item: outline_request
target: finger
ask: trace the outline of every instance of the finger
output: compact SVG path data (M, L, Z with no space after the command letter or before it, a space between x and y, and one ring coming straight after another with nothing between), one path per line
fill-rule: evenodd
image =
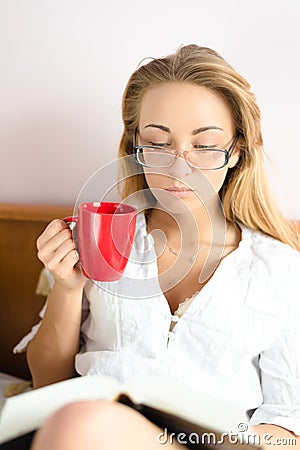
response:
M77 251L73 249L68 253L65 256L59 263L55 264L55 268L53 269L53 273L55 273L56 277L60 278L61 279L66 279L71 278L74 272L74 268L78 262L78 260L79 260ZM50 265L51 267L51 262Z
M37 256L44 264L48 262L53 256L58 249L66 242L68 242L72 244L72 248L74 248L75 247L74 242L72 238L72 234L71 230L67 229L63 229L63 230L49 240L43 245L42 245L38 248L38 252Z
M67 228L62 230L51 238L43 245L40 247L39 251L42 252L53 253L66 241L71 241L73 242L71 229Z
M55 251L51 252L47 251L43 259L43 262L50 271L55 269L56 266L63 261L66 256L72 251L75 250L75 246L73 241L70 239L68 239L61 243L61 244ZM39 253L43 253L42 249Z
M59 219L55 219L51 222L50 222L42 234L38 237L37 242L37 247L38 249L42 246L52 238L63 230L65 229L69 229L68 225L63 221Z

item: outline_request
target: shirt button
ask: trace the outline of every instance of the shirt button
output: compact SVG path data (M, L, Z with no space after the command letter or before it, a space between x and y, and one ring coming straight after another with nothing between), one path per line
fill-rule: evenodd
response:
M176 315L172 315L171 318L171 322L178 322L180 318L178 318L180 317Z

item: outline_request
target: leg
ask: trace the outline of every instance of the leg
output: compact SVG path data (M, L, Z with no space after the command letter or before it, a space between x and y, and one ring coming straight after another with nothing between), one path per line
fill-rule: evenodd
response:
M159 441L158 436L163 432L160 428L153 424L136 411L124 405L114 402L103 400L85 401L73 403L64 407L51 416L42 428L36 435L31 450L122 450L140 450L144 449L151 450L176 450L185 448L175 441L171 444L164 434Z

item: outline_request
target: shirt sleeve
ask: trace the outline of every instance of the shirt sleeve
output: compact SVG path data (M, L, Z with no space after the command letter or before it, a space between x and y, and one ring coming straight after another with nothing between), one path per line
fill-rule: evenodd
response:
M42 320L44 316L47 306L48 298L43 306L43 307L39 313L40 320L37 324L33 325L29 333L28 333L17 343L13 349L13 353L16 354L25 352L30 341L34 338L38 331L42 323ZM88 302L85 295L83 291L82 312L82 322L87 316L89 311ZM44 268L43 271L49 282L50 291L52 289L54 282L53 278L48 270ZM80 342L82 345L82 335L80 338Z
M297 435L300 435L300 281L299 258L295 258L293 266L283 272L289 272L289 274L280 278L281 286L284 286L284 292L278 289L278 295L284 296L287 307L287 315L281 319L284 321L282 329L273 344L259 355L259 366L261 374L261 382L263 398L263 403L255 411L250 420L250 424L254 425L264 423L277 425L287 429L293 432ZM284 282L286 277L287 284Z
M38 331L42 322L47 306L47 299L43 306L43 307L39 313L40 321L31 328L30 332L25 335L16 345L13 349L13 353L17 354L25 352L29 343L34 337ZM36 289L36 293L41 295L45 295L47 297L53 286L54 282L53 278L49 271L44 267L41 271Z

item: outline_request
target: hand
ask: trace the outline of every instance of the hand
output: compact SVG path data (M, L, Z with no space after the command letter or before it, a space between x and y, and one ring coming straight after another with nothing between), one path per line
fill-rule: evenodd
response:
M75 290L78 289L83 289L86 280L82 273L78 263L79 259L72 237L72 232L66 223L59 219L54 219L47 227L37 240L38 257L50 272L55 280L62 288Z

